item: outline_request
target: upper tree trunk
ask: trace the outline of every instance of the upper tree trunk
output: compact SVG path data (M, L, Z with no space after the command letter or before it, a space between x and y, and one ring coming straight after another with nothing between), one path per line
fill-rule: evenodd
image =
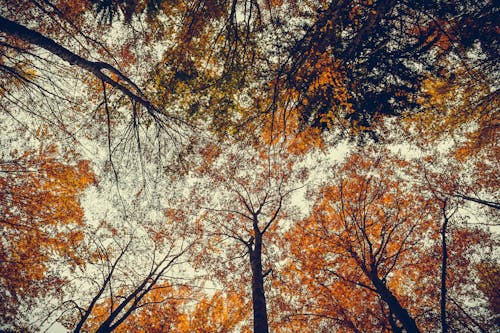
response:
M383 281L378 277L376 273L370 274L370 278L378 293L384 302L389 306L390 312L392 312L401 323L406 331L409 333L419 333L420 331L417 326L415 321L410 315L406 309L400 304L398 300L387 287Z
M264 279L262 265L262 234L256 234L254 248L250 250L250 263L252 271L252 298L254 322L254 333L268 333L269 331L264 286Z

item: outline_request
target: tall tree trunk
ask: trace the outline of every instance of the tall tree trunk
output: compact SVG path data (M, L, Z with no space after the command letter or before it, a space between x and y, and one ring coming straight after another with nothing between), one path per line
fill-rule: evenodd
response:
M390 311L401 323L406 332L411 333L419 333L420 331L417 326L415 321L408 312L399 302L397 299L387 287L383 281L379 278L375 272L370 273L370 278L378 293L382 299L389 307Z
M254 333L267 333L269 332L264 285L264 279L262 265L262 234L256 232L254 247L250 251L250 261L252 272L252 296L253 314L254 318L253 323L254 329Z
M446 206L447 202L446 199L443 204L442 210L444 219L443 224L441 231L442 243L442 256L441 279L441 296L440 303L441 321L442 333L448 333L448 326L446 320L446 301L447 289L446 285L447 269L447 259L448 259L446 235L448 223L449 222L448 217L446 214Z

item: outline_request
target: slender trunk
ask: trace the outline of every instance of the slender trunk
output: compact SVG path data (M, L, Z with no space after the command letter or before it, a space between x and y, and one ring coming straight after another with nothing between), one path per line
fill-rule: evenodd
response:
M250 252L250 263L252 271L252 299L254 322L253 320L254 329L254 333L268 333L269 331L264 286L264 279L262 265L262 234L256 234L255 239L254 248Z
M446 320L446 298L447 290L446 286L447 268L447 261L448 257L446 235L448 223L448 218L446 214L446 201L445 201L442 209L444 218L443 225L441 230L442 244L442 256L441 279L441 298L440 303L441 321L442 333L448 333L448 326Z
M481 333L488 333L488 331L484 328L470 315L456 302L453 298L450 298L451 302L460 310L465 317L469 320L478 328Z
M411 333L419 333L420 331L417 326L415 321L410 315L406 309L401 305L397 299L387 287L383 281L376 275L376 273L370 274L370 278L378 293L382 299L389 307L390 311L401 323L406 332Z

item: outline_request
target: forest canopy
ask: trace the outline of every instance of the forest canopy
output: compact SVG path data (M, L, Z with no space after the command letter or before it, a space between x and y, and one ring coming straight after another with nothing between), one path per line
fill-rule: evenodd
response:
M0 332L328 332L494 332L500 328L499 186L499 10L494 1L292 0L1 0L0 9Z

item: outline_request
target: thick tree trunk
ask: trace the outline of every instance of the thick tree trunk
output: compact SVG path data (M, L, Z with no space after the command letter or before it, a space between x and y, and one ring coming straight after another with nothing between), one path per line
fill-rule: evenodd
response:
M95 332L98 333L108 333L112 332L112 330L109 326L105 325L101 325L97 331Z
M250 263L252 271L252 298L254 321L253 320L254 333L268 333L269 331L264 285L264 279L262 265L262 234L257 234L255 238L254 248L250 252Z
M389 322L391 326L393 333L403 333L403 329L400 327L398 325L395 320L394 316L392 312L389 312L389 317L388 315Z
M374 273L370 274L370 278L378 293L382 299L389 307L390 311L401 323L406 332L411 333L419 333L420 331L417 326L415 321L410 315L406 309L401 305L397 299L387 287L383 281Z

